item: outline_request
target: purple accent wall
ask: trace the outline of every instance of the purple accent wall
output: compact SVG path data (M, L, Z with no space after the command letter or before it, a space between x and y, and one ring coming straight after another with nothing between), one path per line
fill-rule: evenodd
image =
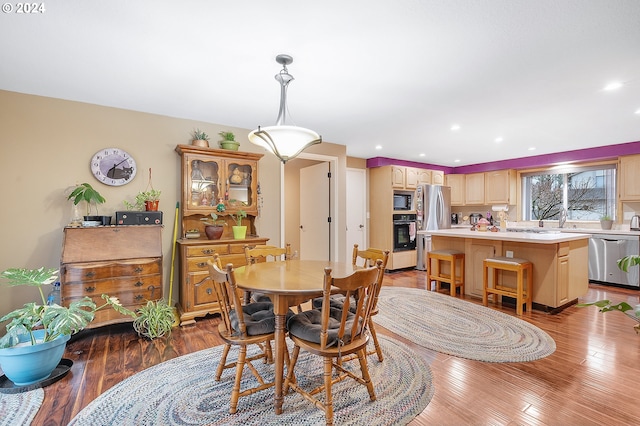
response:
M396 160L384 157L376 157L367 160L367 168L378 167L386 165L396 165L437 170L442 170L446 174L462 174L507 169L520 169L547 166L564 162L573 161L593 161L610 159L625 155L640 154L640 141L569 151L507 160L456 167L449 167L417 162L400 160Z

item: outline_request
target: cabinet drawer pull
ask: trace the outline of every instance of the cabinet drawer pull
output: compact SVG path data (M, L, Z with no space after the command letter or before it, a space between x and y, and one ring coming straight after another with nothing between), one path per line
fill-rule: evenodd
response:
M207 288L206 292L209 296L210 295L213 293L213 290L210 288Z
M209 249L203 249L202 252L203 254L210 255L215 253L215 250Z
M91 286L87 286L89 287L85 287L85 292L93 292L95 291L95 287Z
M96 273L92 271L85 273L85 277L90 278L94 277L96 274Z
M144 284L142 282L138 281L134 284L134 286L139 287L140 287Z
M134 269L135 273L139 273L143 272L144 269L141 267L139 266Z
M151 299L155 299L154 293L156 289L156 287L152 285L151 285L147 287L147 291L148 289L151 293Z
M195 265L199 268L204 268L207 264L204 262L200 262Z
M140 295L135 295L134 298L134 300L138 302L142 300L143 298L144 300L144 296Z

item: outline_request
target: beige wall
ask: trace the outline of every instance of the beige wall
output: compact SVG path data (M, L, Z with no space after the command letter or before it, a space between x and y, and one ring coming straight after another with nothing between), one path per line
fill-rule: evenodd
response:
M180 161L175 149L177 144L190 144L190 131L197 127L213 136L210 143L214 147L218 131L235 131L241 151L265 153L263 149L248 142L245 136L250 130L64 100L0 91L0 175L2 179L0 194L3 204L0 214L1 233L0 270L12 267L59 267L63 228L70 219L71 203L65 199L71 187L83 182L90 182L107 200L99 209L101 214L113 214L117 210L124 210L123 200L132 198L147 186L148 169L152 167L154 188L162 191L160 208L164 213L164 231L163 235L165 296L168 290L175 205L180 199ZM267 154L259 161L259 179L264 205L256 223L258 234L270 238L270 243L280 245L280 205L280 163L274 156ZM137 162L138 174L131 183L120 187L112 187L101 184L91 174L88 161L99 150L107 147L118 147L130 153ZM34 288L12 288L1 286L0 291L0 315L35 299L37 292ZM346 163L345 146L324 144L312 147L312 152L341 156L339 162L344 169ZM173 300L177 299L177 275L174 279ZM344 204L344 187L341 197Z

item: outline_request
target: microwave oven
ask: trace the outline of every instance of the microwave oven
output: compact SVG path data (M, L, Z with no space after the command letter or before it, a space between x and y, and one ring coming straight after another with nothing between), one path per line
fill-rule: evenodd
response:
M394 193L393 200L393 206L394 210L412 210L412 195L408 194Z

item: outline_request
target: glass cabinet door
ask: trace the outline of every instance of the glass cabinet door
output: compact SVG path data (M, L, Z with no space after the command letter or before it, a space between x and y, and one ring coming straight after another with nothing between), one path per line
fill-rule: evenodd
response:
M242 209L254 207L254 197L256 189L255 179L258 177L252 175L256 167L256 162L248 162L227 160L226 165L227 180L225 183L225 195L229 208L236 209Z
M185 204L185 208L193 210L203 209L209 211L212 206L216 206L221 195L221 180L219 162L195 157L189 157L188 160L186 197Z

